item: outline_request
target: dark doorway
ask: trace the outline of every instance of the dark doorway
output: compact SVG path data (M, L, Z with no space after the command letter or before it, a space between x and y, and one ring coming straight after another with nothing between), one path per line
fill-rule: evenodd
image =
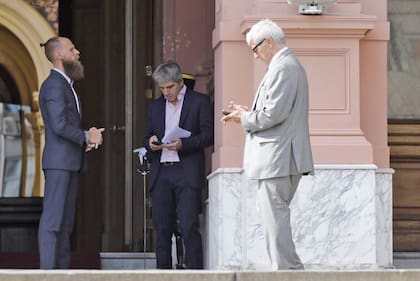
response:
M21 104L21 101L19 92L15 81L8 71L4 66L0 64L0 103L4 103Z
M75 86L81 98L83 109L83 127L88 128L93 126L106 128L103 146L97 151L88 153L88 170L80 178L76 226L73 239L74 251L101 252L143 251L143 210L144 205L143 194L144 182L142 176L136 173L138 158L132 151L143 143L147 107L151 97L151 80L147 71L153 64L153 38L156 34L156 8L160 1L146 0L141 1L127 0L61 0L59 4L69 8L60 14L60 20L71 20L71 27L65 22L59 22L64 36L70 36L81 53L81 58L85 68L85 79ZM147 238L150 252L152 232L149 228Z

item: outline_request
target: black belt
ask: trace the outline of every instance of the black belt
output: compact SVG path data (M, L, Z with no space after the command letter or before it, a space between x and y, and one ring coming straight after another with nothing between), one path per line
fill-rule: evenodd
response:
M174 162L161 162L159 163L163 166L172 166L176 165L180 163L181 162L178 161Z

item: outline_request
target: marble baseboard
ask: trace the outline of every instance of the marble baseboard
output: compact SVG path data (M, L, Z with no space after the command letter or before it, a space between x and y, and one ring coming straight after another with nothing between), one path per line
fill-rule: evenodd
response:
M291 205L291 213L292 229L297 251L306 268L375 268L392 266L392 169L378 169L373 165L317 165L315 175L303 177ZM256 215L256 182L248 180L243 176L242 169L218 169L209 176L209 197L206 215L206 264L209 269L269 270L268 258L264 245L264 237Z

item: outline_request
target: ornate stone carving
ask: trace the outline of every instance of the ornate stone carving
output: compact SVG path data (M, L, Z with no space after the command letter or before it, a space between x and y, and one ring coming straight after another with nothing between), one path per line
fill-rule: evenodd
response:
M32 5L50 24L55 31L57 34L58 32L58 13L59 1L57 0L25 0L28 4Z

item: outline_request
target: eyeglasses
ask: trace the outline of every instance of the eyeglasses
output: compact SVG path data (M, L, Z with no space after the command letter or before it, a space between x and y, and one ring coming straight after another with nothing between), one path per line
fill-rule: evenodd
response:
M252 50L255 54L257 52L257 48L261 45L263 44L266 39L265 37L263 40L262 40L258 43L252 48Z

